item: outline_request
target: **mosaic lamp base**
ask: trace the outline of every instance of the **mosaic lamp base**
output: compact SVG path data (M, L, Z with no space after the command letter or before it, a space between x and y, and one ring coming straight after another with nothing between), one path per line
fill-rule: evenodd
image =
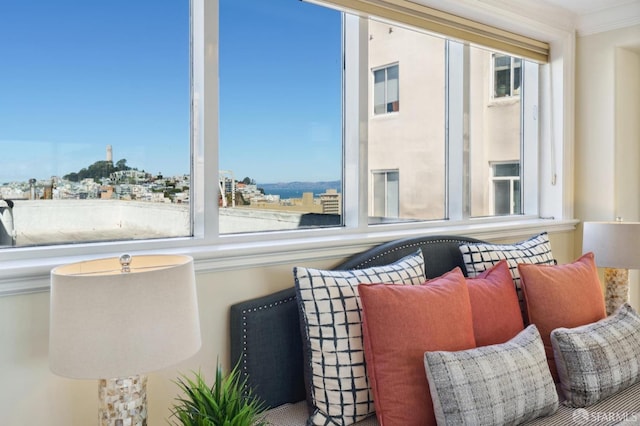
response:
M605 299L607 315L610 315L615 312L617 308L629 300L629 269L609 268L605 268L604 272L605 290Z
M99 382L99 426L147 426L146 389L147 375L137 375L127 377L111 379L101 379Z

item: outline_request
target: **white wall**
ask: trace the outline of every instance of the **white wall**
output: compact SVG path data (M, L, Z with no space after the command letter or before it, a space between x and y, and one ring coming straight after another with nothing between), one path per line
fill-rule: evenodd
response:
M575 216L583 221L596 220L613 220L618 216L627 221L640 221L640 59L640 25L576 38L576 124L575 161ZM631 301L636 306L640 306L640 282L635 271L631 276ZM579 226L576 241L576 252L580 252L582 240Z

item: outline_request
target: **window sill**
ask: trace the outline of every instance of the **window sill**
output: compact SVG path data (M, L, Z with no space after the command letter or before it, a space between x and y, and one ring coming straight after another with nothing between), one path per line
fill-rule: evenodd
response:
M351 231L344 229L330 234L310 232L311 237L293 239L287 238L258 241L230 241L225 244L197 246L177 246L173 248L153 251L159 252L187 254L194 258L196 273L212 272L284 264L299 263L328 259L341 259L382 242L419 235L463 235L489 241L504 239L523 239L540 232L556 233L575 230L578 220L532 219L505 221L465 221L458 224L448 223L411 224L406 226L389 226L371 227L367 233ZM49 291L50 270L59 265L88 259L90 256L64 256L48 258L0 261L0 296ZM116 254L104 253L101 257L108 257Z

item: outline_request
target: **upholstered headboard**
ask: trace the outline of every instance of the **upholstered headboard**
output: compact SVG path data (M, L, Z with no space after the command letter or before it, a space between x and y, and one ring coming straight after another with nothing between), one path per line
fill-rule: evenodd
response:
M298 307L294 287L233 305L230 310L231 360L233 364L239 360L241 370L250 388L270 407L297 402L305 399L303 356ZM402 239L384 243L352 257L333 268L337 270L360 269L388 264L415 252L418 248L422 249L427 277L437 277L457 266L466 274L464 263L458 246L463 243L481 241L471 238L456 236L428 236Z

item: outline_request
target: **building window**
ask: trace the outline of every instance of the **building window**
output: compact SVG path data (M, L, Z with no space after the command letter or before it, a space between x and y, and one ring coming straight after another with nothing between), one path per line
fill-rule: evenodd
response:
M522 62L521 58L514 57L502 54L495 53L493 56L494 80L494 87L493 98L500 98L520 95L521 81L521 69Z
M375 170L371 172L373 189L372 192L373 196L372 203L372 216L376 218L398 218L399 214L399 187L399 171L397 170L384 170L386 171Z
M374 107L374 115L385 114L399 111L399 64L389 66L373 70L374 88L373 87Z
M521 208L520 173L520 164L517 162L507 162L505 163L495 163L491 165L492 179L492 185L493 211L493 215L506 215L521 214Z

